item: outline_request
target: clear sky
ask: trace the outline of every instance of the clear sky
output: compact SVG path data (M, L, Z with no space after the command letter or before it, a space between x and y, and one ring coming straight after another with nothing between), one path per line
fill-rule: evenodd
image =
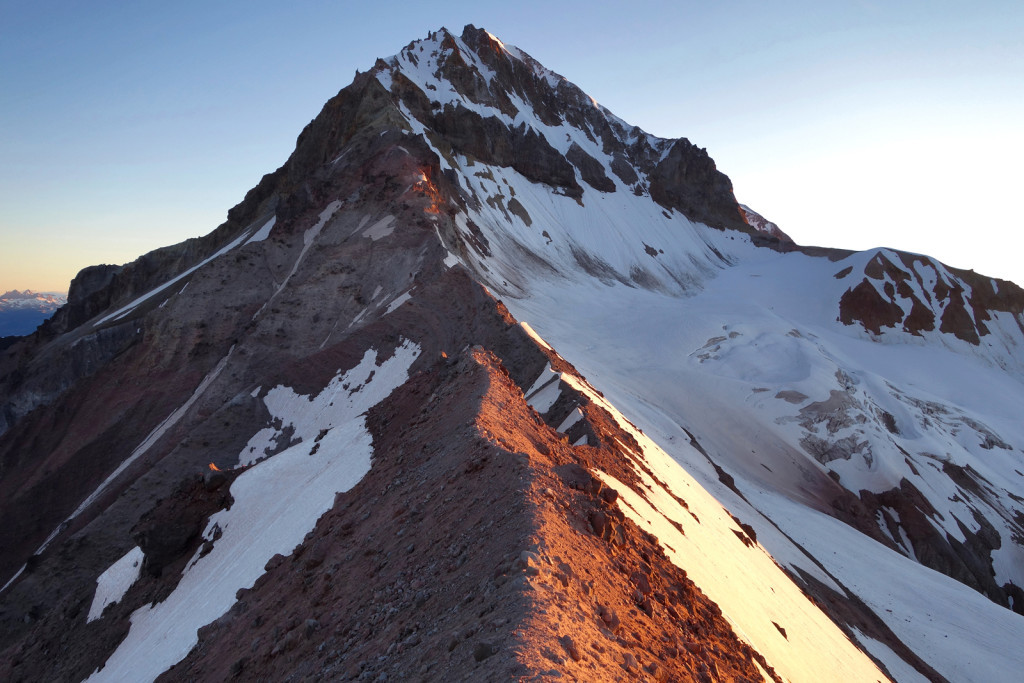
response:
M661 137L686 137L707 150L731 179L738 199L777 223L800 243L858 249L884 245L932 255L947 263L1024 284L1024 170L1024 2L868 1L768 3L761 0L589 2L316 2L311 0L177 3L52 0L0 0L0 289L64 290L78 269L95 263L124 263L151 249L209 232L261 177L284 163L302 127L360 70L443 25L458 33L467 22L487 29L569 79L625 120Z

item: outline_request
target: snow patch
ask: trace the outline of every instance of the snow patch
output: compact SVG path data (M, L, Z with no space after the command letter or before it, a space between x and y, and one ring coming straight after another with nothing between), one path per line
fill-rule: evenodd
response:
M546 413L557 400L561 394L559 383L562 374L554 371L548 363L532 386L524 394L525 401L540 414Z
M619 506L639 527L655 535L672 561L684 570L708 597L718 604L738 635L766 658L771 666L787 680L813 682L825 680L884 680L882 673L800 590L781 570L770 555L759 545L748 546L735 535L736 526L728 512L681 469L663 466L671 460L663 453L652 452L649 444L643 444L645 462L656 466L658 477L666 476L667 490L640 468L635 469L647 493L643 498L608 474L598 471L597 476L619 492ZM683 498L689 507L685 510L675 500L676 496ZM776 623L787 631L784 638Z
M276 215L272 217L244 243L247 244L266 240L269 236L272 229L276 223Z
M564 433L571 428L581 420L584 418L582 412L578 407L572 411L559 426L556 431Z
M87 618L87 623L100 618L106 605L120 601L128 590L140 576L142 563L144 556L142 549L138 545L130 550L100 575L97 579L97 586Z
M412 298L411 290L399 295L395 300L391 302L385 311L384 315L388 315Z
M541 338L527 322L524 321L519 323L523 329L535 342L549 350L553 350L551 346Z
M386 216L376 222L362 233L362 236L370 239L376 241L392 234L394 230L394 226L395 216Z
M18 570L0 589L0 593L2 593L18 579L27 567L28 566L23 564Z

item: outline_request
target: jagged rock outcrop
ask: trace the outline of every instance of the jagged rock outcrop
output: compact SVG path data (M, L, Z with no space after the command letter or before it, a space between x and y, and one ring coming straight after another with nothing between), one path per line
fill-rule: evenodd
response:
M881 334L883 327L900 329L915 335L936 330L977 346L990 331L985 322L992 320L993 314L1004 313L1012 317L1020 330L1024 311L1024 291L1014 283L981 276L973 272L949 268L923 256L885 250L877 252L866 265L860 283L846 291L840 301L840 320L847 325L858 323L873 334Z
M667 154L653 169L649 176L651 197L660 204L675 209L699 222L718 227L741 229L747 228L732 192L731 183L725 175L717 171L714 163L703 148L698 149L687 140L683 139L673 142Z

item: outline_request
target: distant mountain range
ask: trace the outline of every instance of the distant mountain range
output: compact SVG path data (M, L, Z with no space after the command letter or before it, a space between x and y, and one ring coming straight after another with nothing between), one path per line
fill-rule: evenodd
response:
M50 317L61 306L67 303L67 298L64 294L52 292L34 292L27 289L23 291L12 290L0 295L0 337L15 336L22 336L32 333L42 322Z

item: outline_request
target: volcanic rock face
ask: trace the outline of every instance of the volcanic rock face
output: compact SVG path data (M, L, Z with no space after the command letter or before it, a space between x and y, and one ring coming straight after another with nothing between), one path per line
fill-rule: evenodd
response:
M209 236L147 254L130 265L87 268L72 284L68 306L0 357L0 583L0 676L5 680L490 680L566 678L581 680L1006 680L1019 666L1024 574L1024 433L1011 407L1024 401L1022 293L1016 286L947 268L927 258L883 250L858 254L799 247L734 199L730 183L706 153L685 140L662 140L624 123L561 77L482 30L468 26L460 37L442 29L356 76L303 131L288 162L262 180Z

